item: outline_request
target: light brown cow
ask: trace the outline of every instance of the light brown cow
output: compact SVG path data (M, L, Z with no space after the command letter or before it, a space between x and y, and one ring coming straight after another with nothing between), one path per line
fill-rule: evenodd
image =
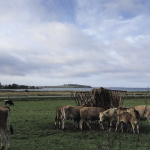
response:
M135 124L137 127L137 132L139 135L139 129L140 115L138 111L133 108L128 108L126 111L125 113L125 111L120 113L118 113L117 121L116 126L116 131L117 131L119 123L122 122L123 122L128 125L130 123L131 123L133 131L134 134L135 132ZM121 127L123 133L123 124L121 124ZM128 129L127 130L128 132Z
M55 129L59 124L59 128L61 128L62 121L60 117L61 117L62 114L61 109L65 106L66 107L70 107L70 105L66 105L62 106L58 106L56 109L56 113L55 122Z
M84 121L85 121L87 125L91 130L91 128L89 124L88 120L99 120L99 113L105 111L105 109L100 107L82 107L80 110L80 119L81 117L80 121L79 126L82 131L82 126Z
M109 131L111 131L112 125L113 122L116 121L117 121L117 108L111 108L103 112L100 112L99 116L100 120L100 125L104 131L104 129L103 122L106 121L110 123L110 126Z
M13 130L11 122L11 115L10 108L7 106L0 106L0 127L1 141L1 150L4 149L5 141L6 139L6 150L9 150L10 146L9 144L9 140L7 128L7 118L9 113L10 130L11 134L13 134Z
M109 131L111 131L112 127L112 123L115 122L117 122L117 117L118 115L123 113L124 112L128 112L134 115L132 112L133 110L133 108L121 107L117 107L119 108L111 108L105 111L100 113L99 118L100 116L100 124L103 130L104 130L103 122L106 121L110 123L110 126ZM123 128L123 124L121 124L122 126L121 127ZM137 119L139 119L138 117Z
M80 108L82 108L82 106L72 106L69 105L61 107L61 114L60 118L62 122L62 129L66 128L65 127L65 121L69 119L73 119L76 127L78 127L78 123L80 119Z
M140 116L140 120L143 121L141 120L145 121L147 119L149 122L150 124L150 106L142 105L138 106L133 106L133 108L134 108L139 112Z
M61 112L61 108L64 106L59 106L56 108L56 112L55 123L55 129L59 124L59 129L61 125L61 118L60 120Z

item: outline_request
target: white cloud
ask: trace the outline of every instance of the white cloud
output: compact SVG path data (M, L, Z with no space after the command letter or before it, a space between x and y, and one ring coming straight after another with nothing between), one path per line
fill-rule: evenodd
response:
M149 42L150 31L149 27L150 23L149 16L149 11L147 5L138 0L126 1L121 0L105 1L99 1L95 0L91 1L76 1L72 7L66 0L60 11L59 10L60 6L53 1L31 0L26 0L20 1L16 0L8 1L10 0L0 1L0 68L2 84L10 82L10 76L13 81L21 83L25 82L34 85L41 85L43 84L50 85L49 81L56 85L58 80L61 83L70 80L83 84L90 84L93 86L119 86L119 79L122 86L123 82L127 86L131 86L138 82L139 86L145 85L149 78L149 67L150 63L149 58L150 57L149 50L150 46ZM69 9L69 4L74 10Z

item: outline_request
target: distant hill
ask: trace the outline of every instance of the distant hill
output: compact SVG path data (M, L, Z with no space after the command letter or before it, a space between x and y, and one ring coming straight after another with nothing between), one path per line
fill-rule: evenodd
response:
M73 84L63 84L65 85L52 86L44 86L44 88L93 88L90 86L85 85Z

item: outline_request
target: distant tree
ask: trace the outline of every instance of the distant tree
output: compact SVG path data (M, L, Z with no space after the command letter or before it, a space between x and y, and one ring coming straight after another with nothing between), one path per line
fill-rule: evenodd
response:
M35 86L31 86L31 89L35 89Z
M8 85L5 85L4 88L7 89L8 87Z
M0 83L0 90L2 88L1 81Z
M10 89L12 88L12 85L10 83L7 88Z
M18 85L14 83L13 85L12 83L12 89L17 89L18 87Z

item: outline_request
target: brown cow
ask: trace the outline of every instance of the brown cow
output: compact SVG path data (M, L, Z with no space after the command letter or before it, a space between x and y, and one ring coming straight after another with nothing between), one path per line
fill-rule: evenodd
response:
M100 116L100 124L103 130L104 130L103 124L103 120L104 121L110 122L110 126L109 131L111 131L112 125L112 124L115 120L117 123L117 117L118 115L123 113L124 112L128 112L134 115L132 112L133 110L133 108L121 107L117 107L119 108L111 108L105 111L100 113L99 118ZM122 126L121 127L123 128L123 124L121 124ZM138 117L140 116L136 116ZM140 118L136 118L138 119ZM135 112L135 109L134 110Z
M139 112L140 116L140 120L143 121L141 120L145 121L147 119L149 122L150 124L150 106L142 105L138 106L133 106L133 108L134 108Z
M119 123L122 122L123 122L128 125L130 123L131 123L133 131L134 134L135 132L135 125L137 125L137 132L139 135L139 129L140 115L138 111L133 108L128 108L126 111L119 113L118 114L116 126L116 131L117 131ZM123 124L121 124L121 127L123 133Z
M87 125L91 130L91 128L89 124L88 120L99 120L99 113L105 111L105 109L100 107L82 107L80 110L80 119L81 117L80 121L79 126L82 131L82 126L84 121L85 121Z
M4 149L5 139L6 141L6 150L8 150L10 148L9 141L8 133L7 128L7 118L9 113L10 130L11 134L13 134L13 130L11 122L11 115L10 108L7 106L0 106L0 129L1 133L0 131L1 137L1 150Z
M150 124L150 106L142 105L138 105L140 106L134 106L130 107L133 108L139 112L140 117L140 121L145 121L147 119L149 122Z
M64 106L59 106L56 108L56 112L55 123L55 129L59 124L59 129L61 125L61 118L60 120L61 112L61 108Z
M78 126L77 122L78 123L80 119L80 108L82 108L82 106L72 106L69 105L61 107L61 117L60 118L62 122L62 129L66 128L65 127L65 121L69 119L73 119L74 121L75 126L78 127Z
M100 124L103 130L104 130L103 122L106 121L110 123L110 126L109 131L111 131L112 125L113 122L116 121L117 121L117 108L111 108L103 112L100 112L99 116L100 120Z
M59 124L59 128L61 128L62 121L61 118L60 118L62 114L61 109L62 108L65 106L66 107L70 107L70 105L65 105L63 106L59 106L56 108L56 112L55 123L55 129Z

